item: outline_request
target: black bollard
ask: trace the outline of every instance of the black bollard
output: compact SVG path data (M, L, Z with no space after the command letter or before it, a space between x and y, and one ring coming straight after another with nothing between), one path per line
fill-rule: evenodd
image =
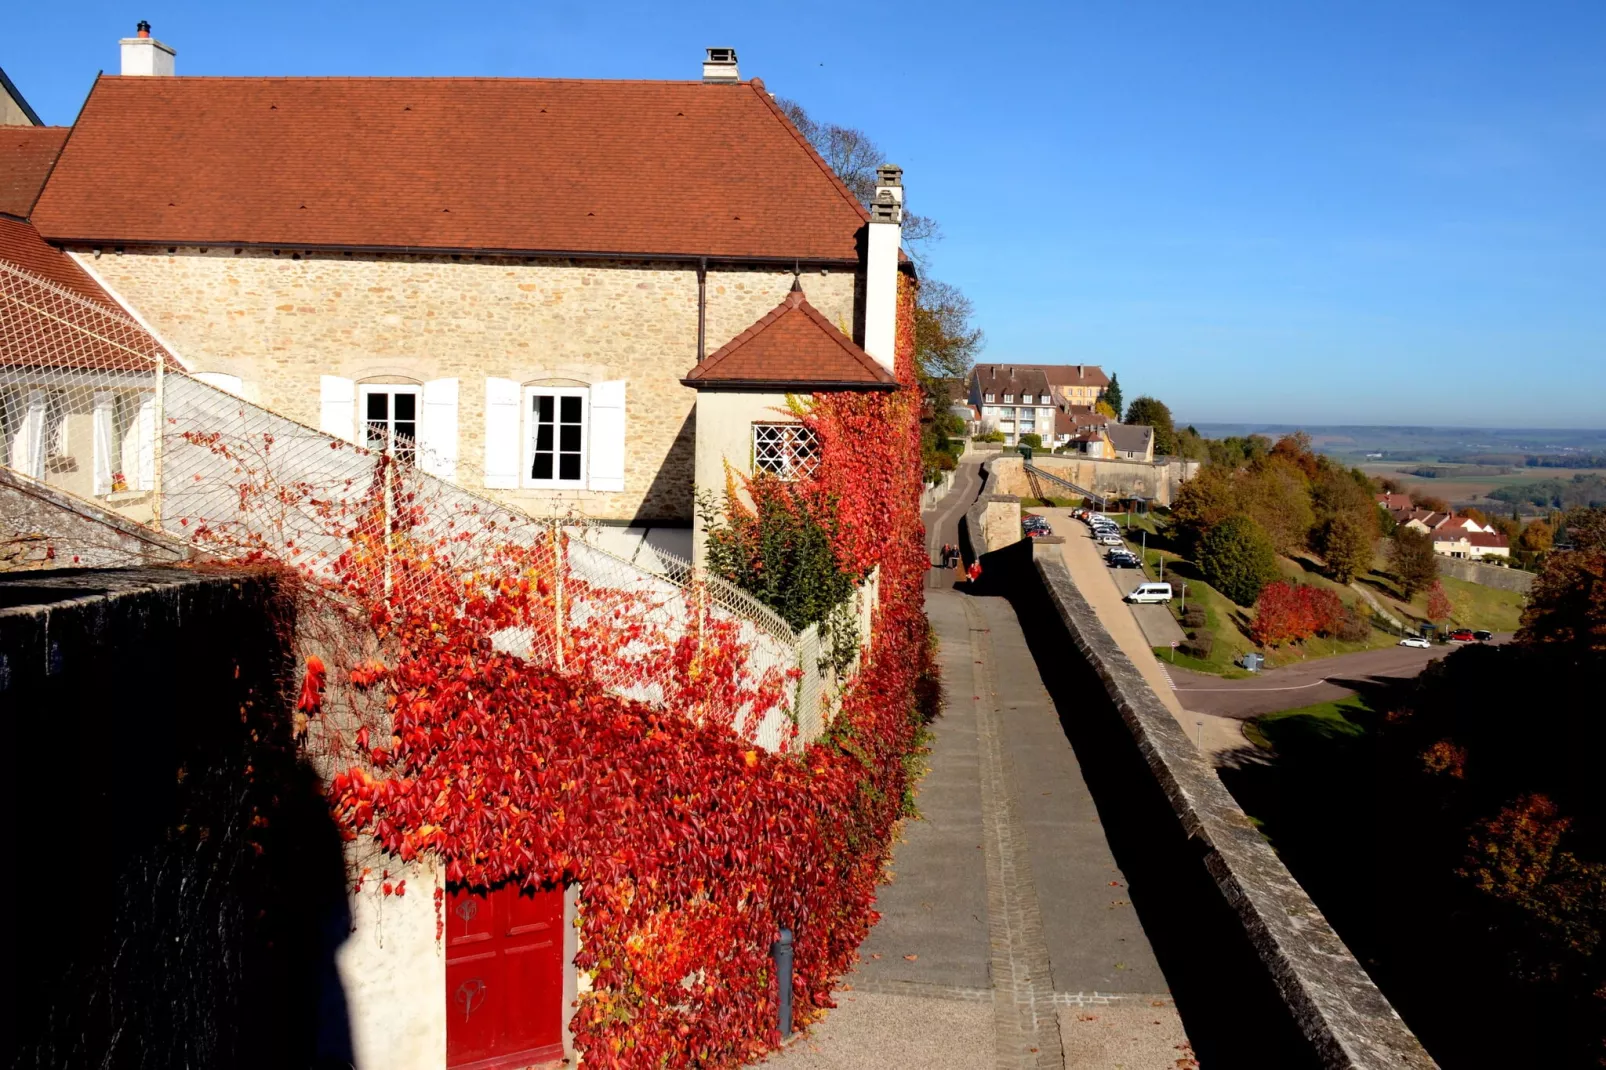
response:
M778 981L778 1028L783 1039L792 1035L793 934L788 928L781 928L778 939L772 946L771 952L775 962Z

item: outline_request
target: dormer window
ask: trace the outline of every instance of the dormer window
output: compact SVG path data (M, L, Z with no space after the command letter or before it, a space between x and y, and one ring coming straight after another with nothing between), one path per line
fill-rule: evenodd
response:
M1003 397L1004 404L1009 404L1014 402L1014 395L1010 393L1005 393Z
M1039 404L1046 405L1050 403L1049 395L1044 394L1039 396Z
M993 393L986 393L983 400L987 403L993 403L996 399L996 395Z

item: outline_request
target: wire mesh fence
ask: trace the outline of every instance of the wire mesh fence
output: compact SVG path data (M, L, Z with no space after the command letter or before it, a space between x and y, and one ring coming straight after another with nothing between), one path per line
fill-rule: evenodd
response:
M584 672L621 697L674 706L686 696L685 676L699 673L712 634L742 652L730 668L735 706L723 713L749 741L771 750L793 749L824 733L843 677L842 666L825 666L818 635L799 635L773 611L733 586L663 552L656 572L630 563L586 542L584 523L572 516L535 517L428 474L429 462L412 443L361 437L381 447L371 450L306 426L195 378L133 318L0 262L0 458L10 469L231 560L278 562L337 588L363 530L383 532L376 543L385 599L399 605L423 596L421 558L470 584L494 584L511 570L541 568L543 605L529 626L497 636L497 645L566 672ZM869 583L856 597L855 640L868 641L873 591Z

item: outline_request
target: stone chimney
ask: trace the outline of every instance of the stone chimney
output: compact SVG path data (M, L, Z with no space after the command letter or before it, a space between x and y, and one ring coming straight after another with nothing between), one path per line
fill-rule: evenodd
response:
M708 47L703 65L703 81L709 83L734 83L740 80L736 50L731 48Z
M151 28L148 20L137 23L137 33L135 37L121 40L121 74L125 76L173 76L175 72L175 49L151 37Z
M867 228L867 251L865 271L865 313L864 350L890 371L895 371L895 358L899 261L904 192L901 168L887 163L877 168L877 183Z

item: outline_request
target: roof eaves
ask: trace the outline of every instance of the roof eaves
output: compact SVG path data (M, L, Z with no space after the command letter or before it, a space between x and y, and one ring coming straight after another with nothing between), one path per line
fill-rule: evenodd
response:
M682 385L698 390L713 389L741 392L806 392L810 393L840 391L894 391L899 384L880 381L870 382L855 380L821 380L815 381L796 379L763 380L759 379L713 379L688 377L681 380Z

